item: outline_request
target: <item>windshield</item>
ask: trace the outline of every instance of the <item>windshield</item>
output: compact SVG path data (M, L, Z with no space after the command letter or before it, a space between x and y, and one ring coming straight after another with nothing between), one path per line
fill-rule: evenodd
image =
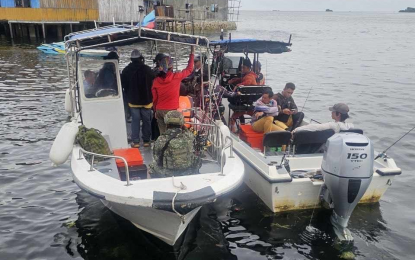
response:
M116 67L114 61L110 61L102 64L96 64L90 63L82 65L82 79L84 94L86 98L92 98L112 96L118 96L118 90L117 82Z

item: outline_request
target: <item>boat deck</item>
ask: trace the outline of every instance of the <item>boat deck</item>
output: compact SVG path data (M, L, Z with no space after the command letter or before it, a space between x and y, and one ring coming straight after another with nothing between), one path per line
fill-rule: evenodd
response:
M149 166L153 161L153 142L150 147L142 147L138 148L140 152L144 162L144 166L134 167L129 167L130 175L130 180L136 180L152 178L147 174L147 170ZM94 163L94 168L106 175L110 177L115 179L124 181L125 177L124 168L118 168L115 159L106 159L106 160ZM200 174L216 172L220 172L220 165L209 153L205 151L202 157L202 166L199 171ZM131 136L131 125L129 122L127 125L127 130L128 136ZM112 150L111 145L107 136L104 136L107 140Z

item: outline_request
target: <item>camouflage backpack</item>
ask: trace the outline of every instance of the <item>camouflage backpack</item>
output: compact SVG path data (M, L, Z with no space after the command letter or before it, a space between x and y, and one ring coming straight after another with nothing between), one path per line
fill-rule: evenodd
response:
M92 128L86 128L85 126L81 125L76 136L76 142L85 150L94 153L106 155L111 155L112 153L106 140L102 135L100 131L96 129ZM105 159L101 157L95 157L95 161L101 161ZM87 158L91 157L85 155L86 159Z

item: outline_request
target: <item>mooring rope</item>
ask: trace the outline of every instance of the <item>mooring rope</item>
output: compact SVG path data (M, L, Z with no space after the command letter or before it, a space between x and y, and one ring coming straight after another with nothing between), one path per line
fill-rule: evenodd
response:
M173 197L171 205L172 206L172 210L181 218L183 225L185 222L185 216L179 213L175 208L174 203L177 196L180 191L185 190L188 188L181 182L180 181L180 186L176 185L174 180L174 176L172 176L172 183L174 187L178 188L178 189Z

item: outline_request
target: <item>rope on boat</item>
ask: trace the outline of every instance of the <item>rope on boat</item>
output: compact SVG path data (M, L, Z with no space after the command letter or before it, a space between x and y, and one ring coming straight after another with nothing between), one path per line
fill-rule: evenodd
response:
M174 204L176 198L179 192L183 190L185 190L188 188L181 182L180 181L180 186L176 185L174 180L174 176L172 176L172 183L174 187L178 188L178 189L173 197L171 207L172 205L172 210L180 217L183 224L185 223L185 216L181 214L177 211L176 210Z

